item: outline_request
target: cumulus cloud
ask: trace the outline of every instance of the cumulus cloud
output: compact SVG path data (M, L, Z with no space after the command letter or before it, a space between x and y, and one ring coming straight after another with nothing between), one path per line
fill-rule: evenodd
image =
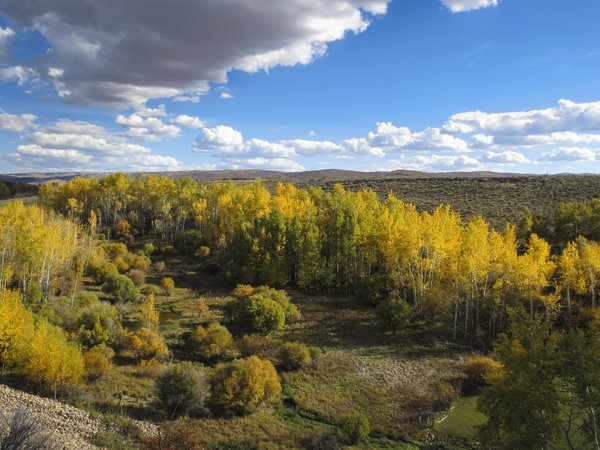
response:
M458 134L477 133L491 135L532 135L546 133L569 131L579 131L600 130L600 102L578 103L563 99L559 101L556 107L538 110L501 113L487 113L479 111L459 113L452 116L442 129L447 133Z
M35 121L37 120L37 116L32 114L22 114L20 115L10 114L0 110L0 129L15 132L22 132L35 126Z
M117 107L143 103L150 98L174 97L181 101L197 101L199 93L207 92L210 82L221 83L226 81L228 70L237 69L252 72L267 70L280 65L288 66L310 63L314 58L324 55L329 43L341 39L348 33L360 33L368 27L372 15L385 14L390 0L330 0L326 2L309 2L302 0L275 2L268 0L245 1L173 0L165 7L163 0L44 0L0 0L0 8L16 27L35 29L41 33L50 45L50 51L31 66L41 78L47 79L50 67L63 71L60 81L65 99L70 102L103 104Z
M188 128L203 128L205 125L204 121L196 117L185 115L180 115L171 120L171 123L182 126Z
M6 27L7 28L0 27L0 62L6 59L9 53L9 48L10 42L15 35L14 31L10 28Z
M384 148L390 151L413 150L421 151L444 150L448 150L460 152L469 152L469 145L461 139L443 132L438 128L428 128L421 132L411 132L407 127L397 127L389 122L377 123L377 131L369 133L368 140L373 146Z
M504 151L502 152L486 152L482 159L482 161L495 164L506 165L531 164L531 161L521 153L512 151Z
M42 126L38 126L31 130L22 127L19 131L30 131L21 137L28 143L18 145L15 152L2 155L2 160L23 169L40 171L57 170L98 170L102 171L111 170L169 170L178 168L181 164L173 157L153 154L149 148L128 141L127 137L94 123L64 119Z
M179 137L181 133L181 129L174 125L165 123L160 119L156 117L145 117L136 112L128 116L117 115L115 122L127 128L127 132L130 136L147 141L157 141L167 138L171 139Z
M565 148L559 148L542 154L541 161L560 162L591 162L598 161L600 150L596 149L575 147L569 147Z
M455 13L473 10L495 6L497 6L500 0L442 0L442 3L451 11Z
M458 171L466 171L479 170L484 168L481 162L474 158L466 155L432 155L420 155L404 157L398 160L391 161L396 165L398 169L413 170L433 172Z

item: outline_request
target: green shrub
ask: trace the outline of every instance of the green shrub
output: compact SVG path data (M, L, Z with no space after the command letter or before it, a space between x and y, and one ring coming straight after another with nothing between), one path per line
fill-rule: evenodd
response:
M410 305L404 300L398 297L389 297L380 301L378 308L378 313L383 323L395 331L401 330L411 324L414 318L414 314Z
M252 413L260 404L280 401L282 389L279 377L272 363L254 356L244 359L238 359L226 364L220 364L215 368L211 381L212 400L223 409L240 414Z
M212 323L206 328L198 326L192 335L192 341L194 344L196 350L203 358L214 358L222 355L231 345L233 341L232 335L227 329L227 328L217 323Z
M369 436L371 429L368 418L363 413L351 413L344 417L340 425L342 432L352 444L357 444Z
M311 363L312 360L309 348L304 344L296 342L287 342L282 345L279 356L283 367L288 370L297 370Z
M139 291L131 279L124 275L114 274L108 276L102 287L103 292L113 295L117 300L128 301L136 301L139 295Z
M206 373L201 369L188 362L184 362L170 367L157 379L155 387L156 395L163 410L170 418L189 414L193 412L200 413L205 413L205 404L210 392L210 387Z
M292 323L301 319L301 314L295 305L291 303L291 300L284 290L279 290L265 286L259 286L254 291L255 294L259 294L266 298L274 301L280 305L284 311L286 323Z
M78 319L78 339L84 347L89 348L108 343L114 343L120 334L121 328L116 308L108 303L104 302L98 302L84 309L81 313Z
M240 299L235 301L233 309L233 320L242 327L251 331L266 334L274 331L283 329L285 322L285 313L282 307L278 303L259 294L254 294L249 297Z

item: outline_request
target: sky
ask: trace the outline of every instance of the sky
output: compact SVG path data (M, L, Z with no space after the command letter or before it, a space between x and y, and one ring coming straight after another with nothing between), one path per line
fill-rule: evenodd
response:
M0 173L60 171L149 171L253 168L292 171L334 168L368 171L408 169L432 172L484 170L527 173L600 172L600 2L594 0L35 0L0 0Z

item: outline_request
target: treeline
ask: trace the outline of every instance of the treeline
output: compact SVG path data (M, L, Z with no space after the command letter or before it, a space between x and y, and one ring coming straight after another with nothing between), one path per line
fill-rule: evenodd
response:
M124 174L115 174L101 180L75 179L63 184L46 184L40 190L40 203L110 236L130 237L151 234L170 241L182 249L204 258L211 254L224 263L225 272L233 280L255 284L294 285L309 291L335 291L360 296L373 303L381 303L383 312L405 311L399 300L408 302L416 318L432 323L440 319L453 325L454 333L490 342L507 327L509 308L524 306L531 315L551 316L567 326L575 322L585 322L587 312L595 306L600 280L600 245L582 238L569 245L569 251L553 256L548 242L532 232L526 242L518 242L516 229L508 224L503 232L495 231L481 216L465 222L449 206L440 206L432 212L422 212L392 195L382 202L372 190L350 192L337 184L329 193L317 188L299 189L289 184L278 184L272 193L259 182L250 184L218 183L202 185L190 179L175 180L154 176L132 178Z
M551 215L547 215L539 214L535 215L530 212L526 213L519 224L520 233L526 237L532 233L542 236L550 242L558 249L565 248L568 242L576 240L580 236L589 240L600 241L600 198L582 202L563 202L558 204Z
M26 183L13 182L5 181L0 181L0 200L2 200L16 197L20 197L35 196L37 193L39 188L37 185Z

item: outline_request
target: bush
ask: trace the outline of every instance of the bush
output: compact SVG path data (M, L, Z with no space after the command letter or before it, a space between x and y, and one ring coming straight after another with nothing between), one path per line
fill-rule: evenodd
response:
M363 413L352 413L346 416L345 416L340 425L342 432L352 444L357 444L368 437L371 429L368 418Z
M320 434L313 437L308 443L307 447L311 450L338 450L342 448L336 434L332 432L325 432Z
M227 328L217 323L212 323L206 328L198 326L191 336L196 350L203 358L214 358L221 355L231 346L233 339Z
M254 355L273 361L276 357L279 351L279 345L273 340L265 336L254 334L244 335L242 339L236 342L238 349L243 357L246 357Z
M151 262L150 258L144 255L139 255L131 253L128 253L125 258L125 260L132 269L141 270L142 272L146 272L150 266Z
M233 309L233 321L250 331L266 334L274 331L283 329L285 322L285 313L282 307L278 303L259 294L254 294L249 297L240 299L235 301Z
M161 289L157 286L153 285L146 285L140 289L140 292L144 295L148 296L153 295L157 295L161 293Z
M145 273L141 270L137 269L131 269L127 274L127 275L133 282L137 287L139 287L145 284L146 277Z
M104 346L99 346L91 349L84 354L85 372L88 379L94 381L113 369L112 360L115 353L111 348Z
M255 356L244 359L237 359L227 364L220 364L215 368L211 381L212 398L215 403L226 410L241 414L252 413L260 404L281 401L281 383L274 366L269 361L263 360Z
M168 354L168 350L161 336L156 332L151 331L146 328L140 328L140 329L127 335L126 338L125 352L130 354L135 360L140 361L164 357Z
M279 356L282 366L288 370L297 370L311 363L311 354L309 348L304 344L296 342L287 342L282 345Z
M116 307L105 302L98 302L82 310L77 322L78 332L78 339L84 347L89 348L108 343L114 343L120 334L121 328Z
M117 267L118 271L122 274L128 271L130 267L130 266L126 261L125 259L120 256L116 257L113 262L116 267Z
M143 450L203 450L207 448L199 434L197 427L192 427L184 422L177 422L163 429L159 430L159 434L145 437L144 442L141 448Z
M28 413L26 409L20 407L9 418L0 409L0 449L5 450L50 450L58 447L50 438L38 421Z
M378 313L383 323L394 330L395 332L404 328L411 324L414 318L414 314L410 305L404 300L398 297L388 297L380 302L378 309Z
M451 405L453 401L457 400L459 396L458 389L453 385L445 381L441 381L435 384L435 390L436 402L441 409L448 409Z
M147 243L145 243L143 247L143 251L146 256L150 256L155 250L155 247L153 243L149 242Z
M237 299L241 299L246 298L250 296L254 293L254 289L251 285L238 284L231 293L231 296Z
M464 383L464 387L466 391L475 390L487 385L487 381L491 375L496 374L501 370L502 366L500 363L486 356L473 356L466 361L463 370L466 376L466 379Z
M205 413L205 404L210 392L210 387L206 373L189 362L186 362L169 367L157 380L155 387L157 397L162 408L168 417L172 418L178 416L190 414L192 412Z
M175 287L175 284L173 279L169 277L165 277L161 279L161 286L167 296L170 296L172 292Z
M267 286L259 286L253 291L257 294L274 301L281 306L285 314L285 323L292 323L301 319L301 314L295 305L291 303L291 300L285 291L271 288Z
M197 248L194 255L199 258L204 259L208 258L210 255L210 248L206 246L201 246Z
M102 287L103 292L113 295L117 300L128 301L136 301L139 295L139 291L131 279L124 275L110 275L106 280Z

